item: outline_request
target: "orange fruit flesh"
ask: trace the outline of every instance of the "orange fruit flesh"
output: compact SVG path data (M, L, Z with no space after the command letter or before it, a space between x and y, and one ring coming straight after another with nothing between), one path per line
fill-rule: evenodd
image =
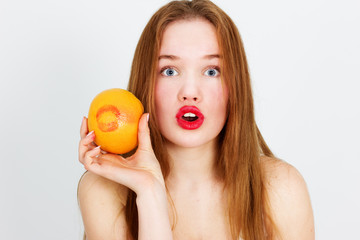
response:
M122 89L115 88L113 89L106 90L100 93L95 97L90 106L88 118L88 125L89 131L94 131L96 136L94 142L98 145L100 145L102 150L113 153L118 154L126 153L134 149L138 143L137 139L138 123L144 109L140 101L131 93Z

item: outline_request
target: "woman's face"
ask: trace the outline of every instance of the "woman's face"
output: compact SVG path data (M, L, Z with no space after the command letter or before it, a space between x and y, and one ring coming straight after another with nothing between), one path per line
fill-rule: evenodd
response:
M221 80L221 75L219 50L215 28L211 23L203 19L196 19L192 20L187 20L175 21L168 25L164 32L159 56L158 73L155 90L156 118L162 134L169 143L184 147L194 147L201 146L215 140L225 123L227 115L228 90Z

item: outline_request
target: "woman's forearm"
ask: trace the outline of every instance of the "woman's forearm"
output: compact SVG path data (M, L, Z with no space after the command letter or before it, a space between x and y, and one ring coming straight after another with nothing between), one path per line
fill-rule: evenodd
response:
M141 195L138 195L136 201L138 210L139 218L139 240L173 240L169 217L167 201L167 197L165 188L159 188L154 187L153 189L150 188L142 192Z

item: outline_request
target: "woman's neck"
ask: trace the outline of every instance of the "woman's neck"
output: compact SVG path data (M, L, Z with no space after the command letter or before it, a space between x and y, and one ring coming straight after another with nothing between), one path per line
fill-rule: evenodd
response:
M203 145L198 147L189 148L181 147L174 145L170 143L167 143L167 150L169 154L170 173L167 179L167 184L179 186L180 185L185 187L188 186L192 186L192 187L206 183L217 181L216 173L215 168L215 163L217 156L216 144L217 142L215 138L214 140Z

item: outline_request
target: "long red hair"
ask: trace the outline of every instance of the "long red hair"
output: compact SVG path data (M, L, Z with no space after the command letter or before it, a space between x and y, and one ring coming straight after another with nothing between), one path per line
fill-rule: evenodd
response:
M227 195L228 214L231 234L233 239L255 240L272 239L275 227L270 215L270 210L264 185L264 175L260 161L260 155L273 157L272 153L266 144L256 124L254 114L254 106L250 79L247 61L242 41L237 28L229 16L213 3L207 0L181 1L173 1L160 8L152 17L146 26L139 40L134 56L128 88L132 92L140 99L144 106L146 112L150 112L150 119L149 124L153 149L160 163L165 180L170 172L167 152L165 148L164 139L160 132L155 119L156 113L154 97L154 89L157 73L158 57L161 44L162 34L169 23L179 20L190 20L196 18L204 18L214 25L216 29L220 52L222 58L221 65L222 79L229 90L228 117L225 125L219 136L217 171L224 182ZM126 219L128 226L130 238L137 239L138 229L138 215L135 201L136 197L135 192L129 191L126 208Z

